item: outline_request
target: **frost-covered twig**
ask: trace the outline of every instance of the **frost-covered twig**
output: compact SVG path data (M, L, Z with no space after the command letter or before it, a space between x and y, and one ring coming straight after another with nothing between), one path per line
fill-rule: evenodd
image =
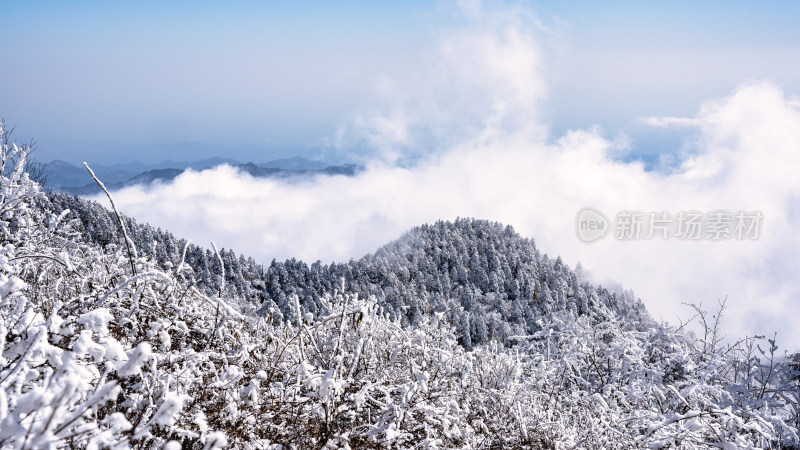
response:
M122 231L129 257L130 265L132 274L136 276L135 261L137 257L135 245L128 235L127 229L116 206L110 193L85 161L83 164L94 180L106 194L113 210L117 218Z
M191 242L191 240L187 240L183 248L180 262L177 267L176 270L176 275L181 273L182 270L185 262L185 258L186 256L187 250Z
M211 244L218 260L220 265L221 275L221 279L220 290L219 295L222 296L225 288L225 270L224 263L220 254L214 241L211 241Z

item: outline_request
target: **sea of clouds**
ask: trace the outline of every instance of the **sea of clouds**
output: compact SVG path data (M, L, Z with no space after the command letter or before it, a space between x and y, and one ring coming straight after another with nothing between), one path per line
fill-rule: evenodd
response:
M800 350L800 330L794 322L800 299L800 102L769 81L745 82L727 96L702 103L693 117L651 117L641 119L651 126L692 128L694 132L677 155L678 163L647 172L641 164L621 162L620 152L636 151L603 136L599 129L572 130L559 136L550 136L542 106L548 100L546 31L528 11L511 8L491 10L474 4L464 5L450 29L438 31L431 52L405 74L384 74L364 93L370 103L345 123L330 142L339 148L366 146L374 150L363 161L366 170L353 177L329 176L290 181L253 178L228 166L184 173L173 182L149 187L136 186L112 193L122 212L203 244L212 241L266 262L288 258L328 262L355 259L398 237L415 225L470 216L512 225L521 235L534 238L541 251L561 256L570 266L580 262L593 281L624 286L640 296L654 316L675 323L693 314L682 302L702 303L713 310L721 299L728 298L722 327L729 339L778 332L778 345ZM588 205L613 217L620 210L679 212L689 210L761 211L765 219L758 240L617 240L611 236L589 245L576 238L575 213Z

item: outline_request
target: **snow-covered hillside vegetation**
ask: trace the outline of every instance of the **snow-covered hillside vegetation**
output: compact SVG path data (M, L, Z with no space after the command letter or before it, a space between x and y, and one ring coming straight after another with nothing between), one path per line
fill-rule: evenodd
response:
M240 448L772 448L800 446L800 357L784 357L771 340L756 337L726 344L716 333L715 318L700 310L698 319L708 324L702 337L652 321L632 295L612 293L585 282L559 260L540 255L531 242L496 224L470 220L421 227L362 260L327 266L290 261L265 267L229 251L214 253L125 219L132 239L119 239L116 215L80 200L44 194L23 170L26 149L7 144L0 147L0 349L0 448L213 448L225 446Z
M124 218L132 240L164 269L172 268L182 258L194 270L192 283L211 296L224 289L228 297L241 299L258 308L261 314L292 320L291 299L296 295L303 311L317 313L321 307L319 299L341 289L342 280L348 292L363 298L375 297L390 316L401 320L404 325L415 325L432 314L442 315L457 327L459 342L468 348L494 340L507 341L509 337L538 333L553 315L589 316L594 322L612 316L622 318L628 326L643 329L654 325L642 304L629 292L612 293L601 287L589 284L557 258L541 255L532 241L521 237L511 228L487 221L460 218L454 223L440 222L415 228L400 239L357 261L328 265L292 260L272 263L266 267L254 260L224 249L220 251L221 262L211 250L191 244L183 255L187 242L159 229ZM55 215L69 210L66 217L76 219L82 235L100 245L123 242L115 214L99 204L65 194L50 194L50 204Z

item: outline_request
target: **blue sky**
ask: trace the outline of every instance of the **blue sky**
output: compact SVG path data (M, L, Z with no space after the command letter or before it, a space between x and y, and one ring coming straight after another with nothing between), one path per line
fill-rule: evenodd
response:
M37 139L40 159L88 160L102 162L172 159L199 159L213 154L258 162L294 154L342 159L351 149L336 140L337 133L360 112L371 108L375 82L383 77L403 79L425 70L438 39L464 22L453 3L445 2L309 2L16 2L3 5L0 41L4 43L4 70L0 72L0 115L17 127L17 137ZM796 2L605 2L551 2L509 4L534 13L542 45L547 96L540 107L554 139L569 129L599 125L607 137L627 136L635 153L669 152L681 144L675 132L667 133L640 124L643 116L691 116L703 100L726 94L742 81L770 79L790 93L800 93L800 33L797 23L800 7ZM356 151L369 154L369 145Z

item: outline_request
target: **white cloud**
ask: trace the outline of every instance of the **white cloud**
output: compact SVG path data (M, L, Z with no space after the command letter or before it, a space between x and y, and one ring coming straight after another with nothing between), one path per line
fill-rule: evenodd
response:
M642 119L642 122L650 126L663 128L678 127L696 127L703 124L695 118L675 117L647 117Z
M458 20L461 26L439 33L429 52L421 56L417 66L407 68L401 73L379 76L369 88L372 104L340 128L335 142L338 147L347 150L365 145L373 151L371 156L392 164L404 157L418 157L449 149L466 140L487 140L498 134L527 133L542 139L546 131L539 113L547 92L543 68L544 52L538 38L546 33L531 14L520 8L491 8L478 2L463 2Z
M395 157L382 157L356 177L336 176L289 182L254 178L226 167L180 175L173 183L147 189L132 187L113 194L123 212L201 243L212 241L266 261L291 257L328 262L357 258L396 238L411 227L430 221L467 216L511 223L522 235L534 237L540 249L574 264L580 261L596 280L616 280L642 297L653 315L673 321L690 313L680 302L702 302L709 306L727 295L730 307L724 329L730 337L779 330L779 343L800 348L800 332L792 321L800 304L800 204L800 114L797 103L770 83L745 84L727 97L704 104L693 119L661 119L661 123L698 125L694 151L673 173L646 172L640 164L625 164L608 156L614 145L595 130L575 130L552 142L545 138L538 105L545 94L541 52L534 37L515 14L511 19L475 24L443 38L441 66L420 68L420 78L434 81L420 84L399 82L355 123L345 127L344 138L384 144ZM758 241L692 242L661 240L625 242L608 239L587 246L576 239L573 221L579 208L590 205L612 217L622 209L677 212L683 210L760 210L765 216L763 235ZM398 168L390 163L399 155L428 149L441 149L413 168Z

